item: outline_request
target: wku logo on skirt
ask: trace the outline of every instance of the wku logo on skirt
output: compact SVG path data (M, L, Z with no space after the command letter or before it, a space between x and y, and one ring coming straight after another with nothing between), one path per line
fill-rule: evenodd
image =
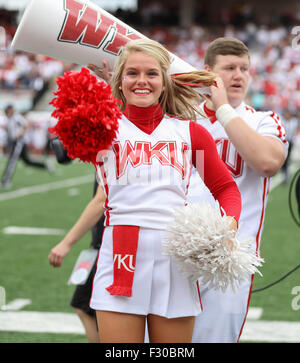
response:
M126 270L130 272L134 272L135 268L133 265L133 261L134 255L128 254L124 255L120 254L115 254L114 257L114 264L117 263L117 269L121 269L122 267L123 266Z
M113 228L112 238L113 236L113 259L114 263L113 268L114 272L113 284L107 287L106 290L112 295L121 295L129 297L132 296L132 290L135 266L140 227L136 226L128 225L115 225Z

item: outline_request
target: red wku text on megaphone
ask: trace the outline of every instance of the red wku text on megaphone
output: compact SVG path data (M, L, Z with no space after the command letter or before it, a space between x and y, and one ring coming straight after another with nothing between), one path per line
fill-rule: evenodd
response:
M145 38L145 36L99 7L95 4L89 1L75 0L32 0L26 9L13 39L12 46L13 48L33 53L40 54L82 65L93 64L101 66L104 59L112 69L122 46L132 39ZM170 53L172 61L170 69L171 74L191 71L196 69L175 55Z

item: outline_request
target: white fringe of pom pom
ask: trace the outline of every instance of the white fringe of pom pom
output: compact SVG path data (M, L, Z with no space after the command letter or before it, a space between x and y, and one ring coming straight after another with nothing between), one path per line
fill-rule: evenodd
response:
M238 240L229 226L230 222L225 214L222 217L218 201L213 208L209 203L197 203L188 205L177 210L174 215L173 223L169 226L166 239L163 244L165 249L164 254L171 256L177 261L179 270L187 277L197 281L201 276L201 284L215 289L225 291L230 285L234 292L236 288L242 282L249 279L252 274L257 273L261 274L257 267L262 265L264 260L256 255L256 253L251 247L254 239L250 238L240 241ZM234 245L231 250L225 240L231 239Z

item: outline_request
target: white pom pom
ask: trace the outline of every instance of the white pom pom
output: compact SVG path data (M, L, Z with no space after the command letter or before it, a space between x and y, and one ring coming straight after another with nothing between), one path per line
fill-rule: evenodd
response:
M209 288L221 289L224 292L229 285L234 290L243 281L249 279L250 275L257 273L261 274L256 266L261 266L264 260L256 255L255 251L251 247L253 239L247 239L239 242L229 226L229 221L225 214L222 217L218 201L214 207L206 203L199 203L191 204L179 209L175 212L173 222L168 228L166 240L164 241L165 255L170 255L177 261L179 270L187 277L196 280L201 276L201 284L208 284ZM233 241L233 247L231 250L226 241L228 239Z

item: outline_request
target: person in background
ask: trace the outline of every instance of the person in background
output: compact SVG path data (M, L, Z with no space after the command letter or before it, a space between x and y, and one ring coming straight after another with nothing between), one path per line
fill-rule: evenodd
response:
M217 74L217 87L211 87L211 95L209 100L204 102L199 106L205 117L199 117L196 122L205 128L214 139L221 158L233 177L240 191L242 200L242 209L239 224L238 235L241 239L253 237L253 248L259 256L261 236L263 229L270 179L274 175L280 170L286 158L288 145L285 129L278 115L271 111L260 113L244 102L246 96L250 75L250 56L249 51L245 44L237 38L216 38L208 47L204 61L206 69ZM225 293L200 285L200 290L203 306L203 313L196 318L193 338L193 342L235 343L239 341L246 318L250 300L253 280L253 275L247 282L243 283L235 293L229 287ZM198 202L204 199L214 202L213 198L195 171L191 179L188 198L189 202Z
M8 142L8 146L10 150L6 166L1 179L1 186L4 188L10 188L12 179L18 160L22 159L26 165L46 170L50 173L54 172L53 171L52 167L49 163L42 161L37 161L30 158L25 138L29 125L25 117L20 113L16 111L13 105L8 105L5 109L5 115L7 127Z
M5 116L0 113L0 157L4 156L7 145L7 120L6 116Z

